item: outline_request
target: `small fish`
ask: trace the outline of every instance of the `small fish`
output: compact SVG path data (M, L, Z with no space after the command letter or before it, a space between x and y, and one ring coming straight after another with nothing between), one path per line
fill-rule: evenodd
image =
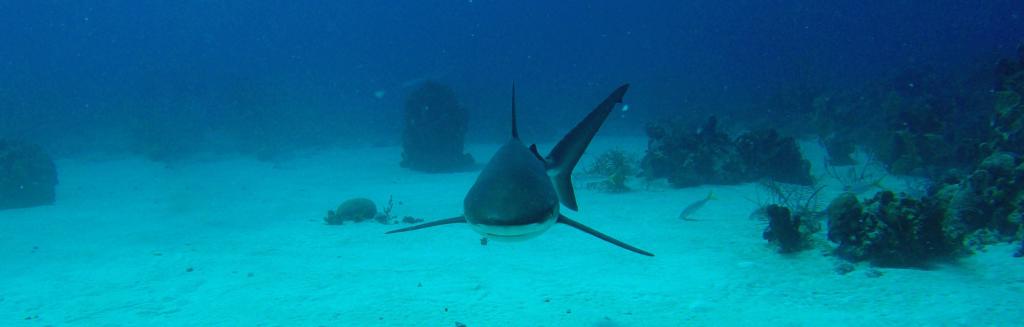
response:
M687 206L679 215L679 219L689 221L695 221L697 220L689 217L702 208L708 201L717 199L712 192L709 191L708 195L703 199L697 201Z

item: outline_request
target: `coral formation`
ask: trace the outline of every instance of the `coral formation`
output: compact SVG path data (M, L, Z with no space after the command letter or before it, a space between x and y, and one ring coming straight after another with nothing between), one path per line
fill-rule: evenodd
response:
M898 131L892 133L889 138L875 148L875 155L881 161L887 164L890 171L896 174L913 175L932 175L935 171L948 167L959 166L956 162L956 154L941 135L933 133L926 133L920 134L907 131ZM933 167L942 163L951 163L942 167Z
M893 196L891 192L879 192L860 209L854 194L848 194L835 200L829 208L829 239L840 244L837 254L852 260L869 260L881 265L898 266L915 266L935 258L979 250L990 244L1020 239L1024 211L1024 165L1019 155L1024 149L1024 123L1019 95L1009 90L995 93L995 108L991 122L992 134L987 142L978 142L977 151L956 159L949 158L959 156L942 135L926 133L916 133L909 129L893 133L895 147L889 157L881 156L891 169L900 173L913 173L917 170L953 166L952 162L977 157L971 165L958 165L970 173L960 173L956 170L946 170L945 177L935 180L925 195L917 199L905 195Z
M878 174L874 168L873 170L873 165L867 164L859 168L855 166L846 168L844 171L825 160L824 167L827 175L841 184L843 192L850 192L859 195L870 190L877 189L882 189L881 182L888 174ZM884 169L877 170L884 172Z
M892 77L869 82L861 87L821 93L813 99L813 112L805 113L807 120L817 127L817 133L829 154L830 164L841 165L847 158L845 153L854 147L860 147L895 174L935 177L951 169L963 169L969 167L985 156L978 144L990 139L991 92L988 85L983 86L971 79L960 78L951 72L925 67L908 69Z
M765 218L769 218L766 214L765 209L771 205L777 205L791 210L793 214L806 218L816 218L821 216L820 207L821 205L819 196L822 189L824 189L824 185L802 185L781 183L768 179L758 182L759 190L765 190L768 194L766 198L762 198L758 192L758 199L751 200L759 207L754 213Z
M947 204L946 214L943 223L943 229L950 239L956 242L982 245L1002 241L1008 241L1020 236L1018 232L1022 226L1021 218L1024 212L1024 165L1016 155L1004 152L997 152L982 161L974 171L961 180L948 180L943 184L938 186L933 197L937 201ZM979 234L978 230L989 230L990 234Z
M726 134L717 130L717 118L711 117L698 133L692 133L677 124L652 123L647 126L648 148L642 162L643 169L648 178L666 178L672 186L681 187L695 186L703 184L732 184L744 182L746 178L745 167L734 145Z
M770 205L765 208L764 212L769 218L769 224L762 235L764 239L775 245L780 253L790 253L799 251L807 248L810 244L810 236L820 230L820 225L812 219L805 219L799 215L792 214L788 208L777 205Z
M605 152L598 156L584 171L585 174L597 176L604 178L602 181L594 182L587 184L588 188L597 189L605 192L616 193L626 192L630 190L626 183L629 177L637 174L636 159L631 155L623 150L613 149Z
M780 253L788 253L797 252L809 247L811 243L811 235L821 230L818 194L819 195L824 186L801 185L781 183L770 180L762 180L759 186L768 193L768 197L764 199L760 198L753 200L758 207L750 216L768 221L768 226L762 234L763 238L776 246Z
M995 70L996 76L996 81L995 90L1003 90L1012 91L1019 94L1024 93L1024 44L1019 44L1017 50L1017 56L1016 60L1008 59L1003 59L998 62Z
M0 209L22 208L52 204L55 200L55 188L58 183L56 167L52 159L39 146L14 140L0 139Z
M810 164L808 160L804 159L793 137L780 137L774 129L765 130L749 132L738 137L735 142L739 153L748 168L748 175L760 178L766 177L779 182L802 185L812 185L814 181L810 174Z
M1007 90L995 92L995 102L994 106L995 110L991 123L993 131L993 135L987 142L982 145L982 148L990 152L994 152L1003 150L1008 151L1020 151L1024 150L1024 109L1021 105L1021 95L1015 91Z
M372 200L365 198L352 198L344 202L335 210L328 212L325 218L325 223L332 225L340 225L347 221L358 222L377 218L377 208L375 204Z
M769 178L789 183L808 185L814 182L809 172L810 164L802 157L794 139L781 137L773 130L756 131L744 134L732 141L727 134L717 130L717 118L711 117L697 133L692 133L675 123L653 123L648 125L647 132L649 138L647 151L642 161L643 170L648 178L665 178L675 187L685 187L706 184L733 184L753 181L763 178Z
M472 156L464 152L464 141L469 118L467 110L459 104L454 92L448 87L436 82L426 82L408 96L405 106L405 126L402 137L403 151L401 165L403 167L426 172L439 172L463 170L472 166L474 162Z
M886 113L879 117L883 123L875 134L875 141L867 144L872 153L881 161L887 165L892 173L925 176L937 176L950 169L967 169L985 156L977 145L990 138L991 128L990 118L992 113L990 89L952 76L940 76L941 72L933 69L927 72L919 71L905 74L905 80L895 79L889 90L876 96L881 112Z
M879 266L904 267L922 266L932 260L953 254L959 248L945 235L942 224L944 216L942 203L931 198L918 200L884 190L862 204L853 193L845 193L834 200L827 209L828 217L828 239L839 244L835 251L839 256L852 261L868 260Z
M851 157L856 148L854 142L847 138L833 134L829 136L821 138L820 142L827 152L827 164L834 166L843 166L854 165L858 162Z
M989 74L958 76L959 72L914 66L892 77L869 82L860 88L821 92L808 87L794 92L783 87L767 109L797 110L783 119L810 123L827 153L826 172L840 182L847 193L834 200L828 208L829 239L838 244L835 254L852 261L869 261L882 266L920 266L939 258L950 258L984 248L988 244L1019 241L1024 233L1024 126L1024 45L1020 46L1016 58L998 62L995 87L978 79ZM666 177L677 186L727 181L755 176L770 177L773 182L799 182L801 167L793 158L777 160L788 162L787 166L773 164L773 156L797 151L769 131L750 132L730 143L723 133L712 133L720 143L713 143L668 124L654 124L647 128L651 140L643 168L650 177ZM886 191L878 183L889 174L920 177L909 182L911 195ZM871 159L885 169L849 168L844 171L835 167L854 163L850 154L857 148L863 149ZM762 185L777 197L768 203L796 211L800 204L786 203L784 192L773 183ZM779 226L788 226L779 209L770 213L768 204L760 203L754 215L777 220ZM878 188L882 190L866 201L856 196ZM793 233L782 233L774 239L792 238ZM711 167L702 171L690 167Z

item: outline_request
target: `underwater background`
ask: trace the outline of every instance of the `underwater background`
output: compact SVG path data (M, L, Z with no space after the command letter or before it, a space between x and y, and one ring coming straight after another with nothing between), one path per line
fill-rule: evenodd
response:
M326 2L238 1L0 1L0 253L0 325L643 326L717 325L1011 326L1024 319L1024 85L1024 2L1016 1L488 1L351 1ZM485 242L469 228L457 225L393 235L385 231L462 214L463 198L492 154L508 139L514 81L520 138L545 154L618 85L632 85L587 149L573 176L580 209L560 212L657 255L650 258L630 253L561 225L525 242Z
M450 84L474 116L470 141L502 141L511 81L520 81L524 133L555 140L561 135L552 128L569 124L594 105L588 101L623 81L633 83L631 114L610 121L606 132L637 135L645 122L670 115L683 116L770 114L752 107L756 100L803 84L832 89L857 86L909 70L924 70L931 74L964 76L990 68L998 58L1013 55L1023 25L1018 2L896 1L869 5L858 1L735 1L728 4L706 1L644 3L571 1L550 4L489 1L288 3L84 1L69 3L40 1L3 3L2 84L3 134L30 137L60 153L86 153L110 149L137 151L147 143L163 144L187 134L197 139L179 139L172 152L196 152L202 143L223 143L228 148L269 147L276 151L319 145L394 141L400 127L402 99L418 81L437 80Z

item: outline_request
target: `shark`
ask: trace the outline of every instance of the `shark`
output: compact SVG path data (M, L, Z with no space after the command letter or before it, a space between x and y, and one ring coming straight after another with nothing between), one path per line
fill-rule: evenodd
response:
M571 175L574 168L598 131L616 104L621 103L630 84L619 86L557 143L547 156L541 156L535 143L527 147L520 139L516 121L516 103L515 86L513 82L512 93L511 138L501 146L482 170L464 198L462 215L385 232L391 234L450 224L467 224L486 239L505 240L524 240L538 236L557 224L569 226L627 250L646 256L655 256L649 252L623 242L585 225L560 213L560 207L564 206L573 211L578 211L578 205L572 184Z

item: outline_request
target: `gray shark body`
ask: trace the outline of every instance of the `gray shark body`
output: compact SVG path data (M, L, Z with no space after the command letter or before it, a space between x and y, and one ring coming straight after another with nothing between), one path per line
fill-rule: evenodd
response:
M515 117L515 92L513 87L512 138L500 148L485 167L465 197L462 216L430 222L387 232L396 233L455 223L467 223L476 231L486 237L501 240L516 240L527 239L541 234L558 223L570 226L631 251L649 256L653 254L617 240L567 217L559 212L561 204L574 211L578 209L570 178L573 169L594 136L615 105L621 101L629 85L623 85L613 92L557 144L548 156L542 157L538 152L535 145L528 147L519 139Z

